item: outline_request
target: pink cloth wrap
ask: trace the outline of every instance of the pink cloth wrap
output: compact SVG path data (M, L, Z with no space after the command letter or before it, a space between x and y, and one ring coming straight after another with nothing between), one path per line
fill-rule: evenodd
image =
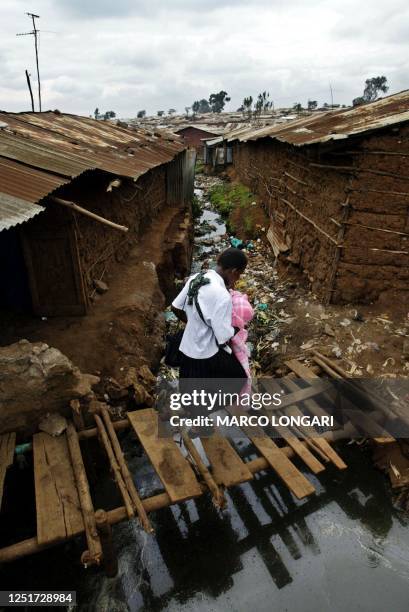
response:
M230 344L234 354L241 364L246 372L247 375L250 379L249 355L246 343L248 335L248 333L245 327L252 319L254 315L254 311L249 301L247 295L235 290L230 290L232 301L232 325L239 328L241 330L231 339Z

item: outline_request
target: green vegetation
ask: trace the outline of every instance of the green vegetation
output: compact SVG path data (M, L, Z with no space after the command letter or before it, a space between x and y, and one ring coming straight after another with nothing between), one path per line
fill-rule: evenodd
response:
M226 221L226 228L229 233L236 233L249 237L254 236L256 231L253 209L251 204L255 197L248 188L240 184L228 184L219 185L213 188L209 193L210 201L214 207Z
M203 160L199 159L197 159L195 166L195 174L199 174L203 173L204 168L204 164Z
M238 184L233 185L229 183L215 186L209 193L210 200L212 204L225 220L236 206L244 207L249 204L252 197L252 195L248 188L242 185Z
M201 204L199 198L194 194L192 199L192 203L191 205L192 209L192 213L193 219L196 219L200 217L203 211L202 210Z

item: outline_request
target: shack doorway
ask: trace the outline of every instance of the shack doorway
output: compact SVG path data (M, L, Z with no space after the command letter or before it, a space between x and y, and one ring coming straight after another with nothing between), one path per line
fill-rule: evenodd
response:
M32 306L28 276L18 230L17 228L11 228L0 232L0 279L1 284L0 297L0 310L7 311L11 311L23 314L32 312Z
M87 301L85 293L81 266L76 235L71 216L65 216L63 223L61 217L48 211L41 220L35 219L22 230L21 237L28 274L34 313L40 316L66 316L85 315L87 311Z

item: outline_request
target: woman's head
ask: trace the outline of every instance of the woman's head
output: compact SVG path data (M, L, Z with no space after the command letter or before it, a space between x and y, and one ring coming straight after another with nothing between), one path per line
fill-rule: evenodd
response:
M233 247L227 249L220 254L217 260L217 271L222 277L228 287L234 287L235 282L237 282L247 266L247 258L245 254L242 250Z

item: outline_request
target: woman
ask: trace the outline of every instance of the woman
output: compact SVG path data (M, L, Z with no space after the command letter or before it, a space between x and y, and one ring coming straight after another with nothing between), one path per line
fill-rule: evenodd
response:
M219 255L216 269L191 276L182 290L172 303L172 310L180 320L187 323L180 346L182 357L180 372L180 379L202 378L211 379L217 378L246 380L246 373L240 363L233 354L228 342L239 330L232 326L232 302L229 290L237 282L247 265L247 257L240 249L229 248ZM233 386L240 390L242 384L238 380Z

